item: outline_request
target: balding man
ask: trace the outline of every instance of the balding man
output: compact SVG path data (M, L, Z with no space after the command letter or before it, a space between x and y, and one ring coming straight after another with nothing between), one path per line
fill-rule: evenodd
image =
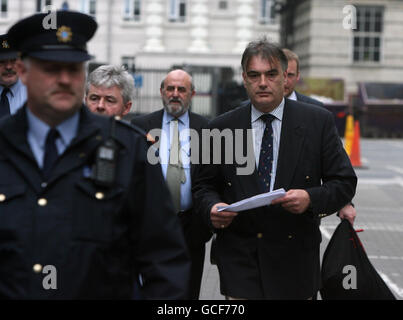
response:
M211 232L194 212L193 208L191 188L197 172L197 165L190 162L189 128L195 130L200 134L202 129L207 123L207 119L188 110L195 92L191 76L183 70L177 69L168 73L161 83L160 91L164 108L160 110L147 115L134 118L131 123L138 126L148 132L153 129L161 129L161 133L159 148L159 154L162 170L173 200L176 211L181 221L186 240L191 258L191 274L189 299L198 299L199 295L204 262L205 248L205 242L211 238ZM173 149L177 151L177 164L173 163Z

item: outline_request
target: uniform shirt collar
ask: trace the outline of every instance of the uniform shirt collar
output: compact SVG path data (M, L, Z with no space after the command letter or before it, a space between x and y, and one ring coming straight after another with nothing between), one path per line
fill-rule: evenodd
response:
M20 79L18 79L16 83L15 83L10 87L9 88L11 95L14 97L23 85ZM0 91L1 93L5 87L0 85L1 90Z
M37 117L26 107L27 115L28 127L34 138L38 143L41 148L44 148L45 141L49 130L50 130L50 126L41 120ZM56 128L59 132L61 140L64 146L68 146L76 135L77 133L79 122L79 112L76 112L75 114L58 125Z

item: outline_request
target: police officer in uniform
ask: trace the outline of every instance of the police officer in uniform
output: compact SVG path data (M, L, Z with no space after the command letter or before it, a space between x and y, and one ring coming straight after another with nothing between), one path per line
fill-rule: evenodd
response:
M18 59L18 52L11 46L5 34L0 36L0 118L13 114L25 103L27 95L25 87L20 80L17 74L16 67L16 63Z
M108 298L127 299L133 296L134 282L139 272L144 278L143 296L149 299L180 299L185 297L189 274L189 260L180 226L159 167L150 165L147 160L147 144L144 138L128 125L90 113L82 104L85 85L85 61L90 59L85 44L95 33L98 24L91 17L77 12L57 11L57 29L43 29L44 14L37 14L19 21L7 33L22 54L22 60L17 66L22 82L28 87L28 102L14 115L0 120L0 298L29 299L101 299Z

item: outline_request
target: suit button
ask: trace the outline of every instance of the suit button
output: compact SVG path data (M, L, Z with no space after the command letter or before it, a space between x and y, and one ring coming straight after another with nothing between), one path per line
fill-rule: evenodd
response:
M292 235L288 235L288 239L292 239L294 237Z
M33 270L35 273L39 273L41 272L43 267L42 266L41 264L36 264L33 266Z
M100 192L97 192L95 195L96 199L101 200L104 198L104 193Z
M231 187L233 185L229 182L228 181L228 186Z
M308 180L310 179L310 176L307 176L305 177L307 181Z
M0 194L0 202L4 202L6 200L6 196L4 194Z
M263 236L263 234L262 233L258 233L257 236L257 238L261 239Z
M46 206L47 204L47 199L43 198L40 198L37 203L38 203L39 206Z

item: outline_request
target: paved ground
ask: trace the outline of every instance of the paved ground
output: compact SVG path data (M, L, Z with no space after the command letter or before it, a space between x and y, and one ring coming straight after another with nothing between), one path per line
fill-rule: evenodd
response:
M392 291L398 300L403 300L403 139L361 139L361 158L364 168L357 168L358 184L356 196L354 202L358 213L355 225L355 229L364 229L365 231L358 234L372 263ZM205 300L221 300L225 298L220 294L217 268L209 263L209 243L208 245L200 299ZM321 246L322 254L333 232L340 221L335 215L322 220L321 230L324 239Z

